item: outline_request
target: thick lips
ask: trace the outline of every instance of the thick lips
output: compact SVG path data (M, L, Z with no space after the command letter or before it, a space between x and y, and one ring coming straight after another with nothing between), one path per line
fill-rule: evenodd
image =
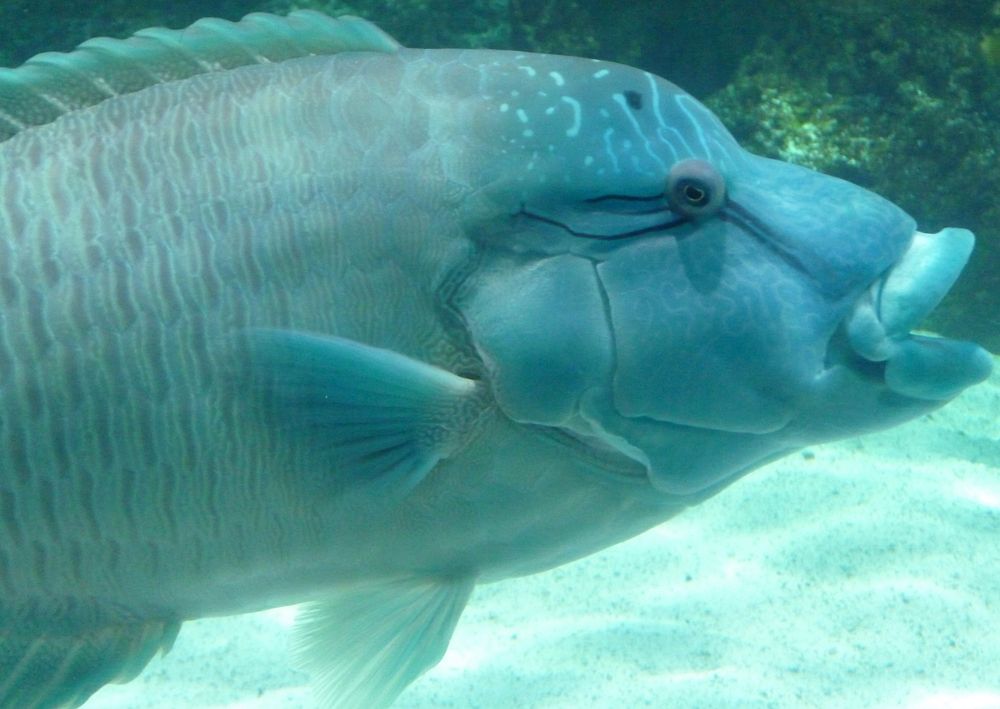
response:
M963 389L988 377L992 367L992 360L986 351L972 343L915 335L910 332L941 300L954 283L965 265L974 245L974 235L966 229L947 228L935 234L915 232L908 248L894 267L861 298L846 322L847 335L853 349L864 359L886 362L885 380L888 387L899 394L919 399L940 400L952 397Z

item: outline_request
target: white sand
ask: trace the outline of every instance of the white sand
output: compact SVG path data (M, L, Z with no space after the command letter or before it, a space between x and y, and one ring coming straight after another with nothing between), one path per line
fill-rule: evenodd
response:
M713 707L1000 707L1000 374L941 411L893 431L812 449L752 474L713 499L641 537L553 572L480 588L465 613L444 662L403 694L397 707ZM130 684L103 689L86 707L310 707L306 678L291 668L287 651L290 611L188 623L170 655L153 661L141 677Z

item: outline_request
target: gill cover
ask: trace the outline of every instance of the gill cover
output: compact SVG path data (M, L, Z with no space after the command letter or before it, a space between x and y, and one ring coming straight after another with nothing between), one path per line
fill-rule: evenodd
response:
M586 389L607 382L611 375L611 341L603 305L593 265L585 259L568 254L528 262L513 256L501 260L475 277L471 298L463 308L463 313L478 350L489 371L496 399L506 414L518 422L561 426L572 418L579 399Z

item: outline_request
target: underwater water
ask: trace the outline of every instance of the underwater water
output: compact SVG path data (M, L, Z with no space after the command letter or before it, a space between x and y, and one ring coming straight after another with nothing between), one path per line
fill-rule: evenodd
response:
M994 375L942 409L891 430L805 449L752 473L724 491L640 536L549 572L477 587L442 661L403 692L393 706L408 709L439 707L894 707L984 709L1000 703L1000 360L994 355ZM972 228L979 239L971 265L929 326L1000 351L1000 221L997 117L1000 95L993 38L1000 36L1000 4L972 2L939 32L962 63L951 74L933 75L929 67L949 64L920 53L925 25L904 37L899 28L914 17L940 22L936 3L884 3L887 13L900 12L900 24L870 14L877 3L820 3L835 21L835 46L864 47L864 57L843 54L842 63L874 62L881 70L848 70L831 59L829 83L816 84L812 54L796 58L774 17L804 10L780 1L749 10L740 2L721 2L715 31L684 9L660 12L652 1L619 13L601 2L470 2L461 22L434 24L450 8L424 2L353 3L348 9L375 20L398 9L415 33L430 31L412 21L423 12L440 34L411 40L447 45L482 44L614 58L654 70L704 98L748 148L849 179L901 203L926 231L950 225ZM297 669L289 651L295 606L251 614L186 622L170 653L155 657L133 682L103 687L86 704L86 709L313 707L308 675ZM184 25L190 9L149 3L128 9L111 2L96 12L67 3L65 24L76 33L121 35L146 24ZM0 47L9 64L54 47L7 23L20 40ZM192 9L235 19L252 10L285 11L287 3L221 2ZM0 16L40 23L39 10L9 2ZM860 98L854 83L878 74L879 86ZM703 43L687 52L676 49L678 32ZM660 26L670 34L669 49L651 47ZM337 13L339 3L296 3ZM552 18L570 16L575 24L558 30ZM953 89L969 103L948 106ZM406 43L406 27L390 28ZM722 30L739 41L722 41Z

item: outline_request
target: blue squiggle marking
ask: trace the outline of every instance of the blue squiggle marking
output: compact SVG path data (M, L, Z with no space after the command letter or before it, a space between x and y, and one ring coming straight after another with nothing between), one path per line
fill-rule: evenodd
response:
M697 135L706 156L711 157L711 153L705 133L702 122L695 118L687 104L694 101L694 108L700 109L701 107L693 98L684 94L679 94L674 97L675 103L683 114L686 116L691 123Z
M657 136L661 142L670 150L674 162L680 160L678 151L671 140L668 139L664 132L671 129L665 120L661 109L659 85L657 77L648 72L643 72L649 84L652 97L652 103L654 115L660 127L657 130ZM681 139L683 144L683 137L678 134Z
M693 156L694 152L688 144L683 134L676 128L669 126L665 126L657 131L659 139L669 145L674 157L675 161L679 159L682 152L687 156ZM673 140L666 134L671 133L677 138L678 143L678 147L675 148Z
M613 97L614 102L620 107L628 119L637 135L643 142L646 153L666 172L667 168L662 160L651 148L651 144L645 133L641 128L633 112L628 106L624 96L620 93L616 93Z
M579 133L582 121L581 116L581 107L579 102L574 98L567 96L562 96L561 100L566 103L569 104L573 112L573 124L566 130L565 135L568 137L576 137Z
M608 127L603 134L603 140L606 152L612 162L615 172L620 172L618 160L613 150L611 138L614 133L614 128Z
M717 161L720 166L725 165L735 165L736 161L733 156L729 151L728 147L720 141L713 139L711 142L713 146L717 149L717 152L720 156Z
M656 78L648 72L643 72L649 83L652 96L652 103L654 114L660 126L666 128L667 126L665 122L661 111L659 89Z

